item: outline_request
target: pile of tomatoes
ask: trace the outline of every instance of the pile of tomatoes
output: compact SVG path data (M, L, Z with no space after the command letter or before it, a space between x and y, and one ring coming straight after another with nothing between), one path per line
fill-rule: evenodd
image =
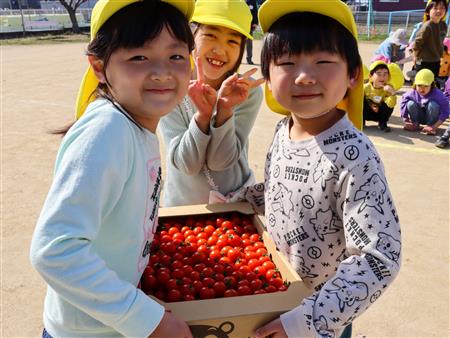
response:
M197 299L206 299L268 293L287 290L288 285L282 279L267 251L249 216L235 213L216 216L201 216L166 219L160 223L152 244L149 264L144 271L141 281L141 286L143 291L166 302L187 301Z

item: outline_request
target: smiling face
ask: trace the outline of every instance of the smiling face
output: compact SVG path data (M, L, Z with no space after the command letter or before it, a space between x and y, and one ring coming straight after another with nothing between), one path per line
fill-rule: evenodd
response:
M201 58L203 66L203 72L206 79L206 83L216 88L218 88L222 82L235 67L239 59L242 40L242 35L234 30L220 26L200 25L195 34L195 45L194 56Z
M158 36L141 47L128 49L120 48L113 52L105 69L101 60L90 57L91 64L100 82L108 84L109 91L116 101L140 124L151 131L155 131L160 118L170 112L175 106L186 95L191 72L190 70L189 51L187 44L175 38L165 26Z
M269 85L276 100L298 118L303 119L309 119L319 117L333 110L345 95L347 90L351 87L351 82L348 73L347 64L340 55L331 53L326 51L318 51L305 54L294 54L296 55L285 54L270 63L269 70L270 76Z
M429 14L431 22L432 21L435 23L439 23L444 17L446 13L446 9L444 5L444 4L439 2L439 3L436 4L431 8Z
M371 78L372 83L375 88L381 88L383 87L388 83L389 79L389 73L388 69L384 68L378 68L372 73Z

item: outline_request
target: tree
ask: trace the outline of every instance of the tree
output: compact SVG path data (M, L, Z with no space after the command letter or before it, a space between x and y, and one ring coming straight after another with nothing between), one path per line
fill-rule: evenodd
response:
M72 24L72 29L74 33L81 33L81 31L78 24L76 16L76 12L80 5L88 1L89 0L59 0L62 5L64 6L68 13Z

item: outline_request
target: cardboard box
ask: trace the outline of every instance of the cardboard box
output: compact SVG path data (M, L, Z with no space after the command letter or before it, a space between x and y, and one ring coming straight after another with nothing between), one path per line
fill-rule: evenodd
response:
M287 260L277 250L274 243L265 230L263 218L255 214L249 203L242 202L237 203L206 205L195 205L179 207L161 208L159 212L159 220L164 222L164 218L173 218L177 216L214 214L221 214L229 212L237 212L247 215L252 215L253 223L263 238L264 243L275 264L281 273L283 280L290 282L288 291L265 294L203 300L198 300L183 302L166 303L154 298L189 324L194 337L253 337L255 330L264 324L276 318L281 314L299 305L302 299L311 294L313 290L306 287L299 276L290 266Z

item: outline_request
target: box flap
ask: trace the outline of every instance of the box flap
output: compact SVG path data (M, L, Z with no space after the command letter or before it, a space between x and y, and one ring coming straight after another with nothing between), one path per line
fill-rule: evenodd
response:
M171 207L164 207L159 209L158 213L159 217L169 217L176 216L193 215L197 215L215 213L221 213L233 211L241 212L241 213L249 215L255 213L251 205L247 202L236 202L232 203L205 204Z

